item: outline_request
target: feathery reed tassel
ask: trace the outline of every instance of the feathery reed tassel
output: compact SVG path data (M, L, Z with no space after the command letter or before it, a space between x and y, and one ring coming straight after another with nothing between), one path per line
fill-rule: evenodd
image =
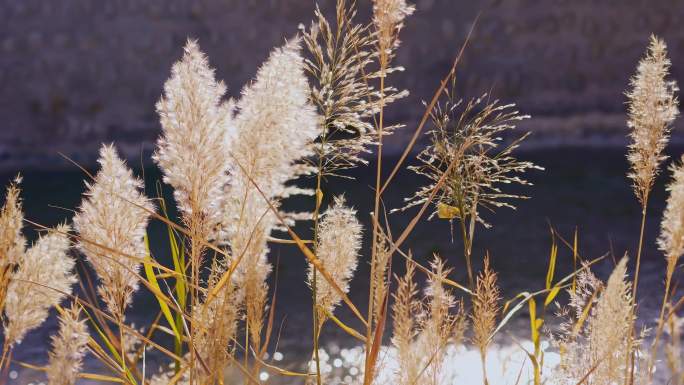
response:
M326 270L345 293L349 291L349 282L352 277L357 265L359 252L361 245L362 226L356 217L356 210L346 206L344 195L334 198L334 203L323 215L318 230L319 241L317 249L318 257ZM319 309L319 323L323 323L327 317L326 314L333 314L333 310L341 301L340 294L330 286L328 282L319 278L316 282L316 290ZM313 289L313 279L314 267L309 264L308 283Z
M227 282L214 298L206 298L198 305L193 308L193 318L200 327L193 329L194 346L196 347L198 355L202 358L209 369L208 373L202 368L193 368L193 377L198 379L199 383L215 383L223 374L224 367L228 365L231 359L230 354L230 347L237 330L237 323L241 310L241 304L238 297L239 293L233 282ZM226 259L213 259L207 284L208 291L212 291L216 286L222 275L227 270Z
M59 317L59 322L60 326L58 335L52 336L52 349L49 355L49 363L47 367L47 375L49 385L75 385L77 376L82 367L82 361L86 354L87 345L89 337L85 319L80 319L80 308L73 302L69 309L65 309Z
M396 374L397 385L412 385L416 382L421 370L421 362L422 358L416 348L414 343L414 339L418 334L416 322L416 318L420 311L420 302L416 300L417 289L414 281L415 267L412 261L407 260L406 267L406 273L402 278L396 277L397 283L397 287L396 291L393 295L394 299L394 303L392 307L393 315L393 329L392 344L397 350L399 364L399 368Z
M487 255L484 260L484 266L482 271L477 278L476 290L473 299L473 307L471 316L474 335L473 338L473 343L478 347L482 363L483 376L485 385L488 384L486 369L486 355L489 344L496 325L496 320L499 310L500 292L497 283L497 274L490 268L489 261L489 256Z
M48 315L49 309L58 304L67 296L71 294L71 287L77 280L72 271L75 261L67 255L70 245L68 234L70 228L67 224L62 224L42 235L24 254L16 271L12 272L6 298L4 311L6 316L5 329L5 335L10 344L19 344L28 331L37 327L44 322Z
M672 385L680 385L684 384L684 358L682 355L682 332L684 329L684 319L680 318L673 312L667 322L667 326L666 330L669 337L667 345L665 347L665 354L667 365L671 373ZM673 310L671 306L669 310Z
M604 287L599 280L589 273L580 277L577 294L571 294L571 304L575 313L575 319L570 321L565 327L559 343L561 351L561 362L555 375L556 380L561 384L575 384L582 379L587 383L605 385L626 383L629 372L626 366L630 361L630 355L640 346L641 340L632 338L634 316L631 285L626 276L628 258L624 256L616 266ZM635 368L635 384L646 384L640 381L642 375ZM640 364L638 368L645 372L645 367ZM587 309L590 309L590 315L585 319ZM584 325L580 330L576 325Z
M17 176L13 182L7 188L5 198L5 202L0 212L0 312L4 307L4 303L11 275L13 270L16 265L22 258L25 251L26 244L26 240L22 233L23 221L24 217L19 185L21 181L21 177Z
M319 8L315 10L315 19L308 30L302 30L303 39L308 53L305 63L307 72L311 78L311 99L323 119L315 148L315 158L310 162L318 164L320 176L340 176L346 178L354 178L339 172L369 163L361 154L371 153L371 148L377 143L378 134L373 120L382 107L408 95L408 91L385 86L382 94L367 81L379 77L380 73L370 68L377 59L377 34L373 33L373 24L357 24L354 19L356 15L355 4L346 0L337 0L335 24L330 24ZM401 125L383 126L383 136L392 134ZM402 71L403 67L395 67L386 71Z
M267 239L277 224L277 220L257 188L274 204L278 205L280 200L294 194L311 193L285 184L312 170L300 162L312 154L311 144L318 134L319 118L309 100L309 88L304 72L304 63L299 51L300 39L293 39L283 47L275 49L257 73L255 81L244 89L237 105L239 113L235 119L237 133L232 152L234 167L231 183L227 188L221 241L229 245L233 261L241 260L234 275L237 287L241 288L245 306L248 329L255 347L259 344L268 287L265 281L271 270L267 257Z
M378 43L381 56L386 55L391 55L390 53L399 43L397 37L399 32L403 26L404 19L415 11L414 5L409 5L405 0L373 0L373 19L378 35Z
M184 49L183 59L173 65L171 77L164 85L164 95L159 101L156 106L164 132L158 141L157 150L153 157L163 172L165 182L173 186L175 199L182 214L183 221L195 235L207 238L211 237L221 219L221 209L224 199L223 187L228 183L229 155L233 132L232 119L233 104L232 100L225 102L221 101L227 91L225 85L215 80L213 69L209 67L207 58L200 50L196 41L188 40Z
M451 339L458 340L463 333L465 326L465 320L460 305L455 299L452 293L444 286L443 282L451 270L446 268L443 260L435 253L431 266L431 273L428 278L426 292L428 301L427 313L422 322L422 331L419 339L421 355L427 361L427 368L424 375L426 378L420 381L422 383L436 385L440 384L441 369L444 358L444 350ZM459 311L455 315L451 315L451 309L458 307Z
M21 182L21 177L17 176L13 182L7 187L4 205L0 211L0 268L4 270L9 265L14 265L18 263L23 255L26 244L26 240L22 233L23 221L24 218L19 185Z
M632 142L629 146L628 159L631 165L630 179L632 179L635 193L642 205L645 205L652 187L660 165L666 158L662 153L668 141L672 122L678 115L678 101L675 94L678 90L676 82L665 80L669 73L670 63L664 41L652 35L646 56L639 63L636 75L632 78L630 84L633 89L626 94L629 100L629 115L628 126L632 129L630 136Z
M667 323L665 316L665 312L670 303L672 284L672 279L676 269L679 259L684 252L684 157L683 155L679 163L673 163L670 167L672 174L672 179L670 183L667 187L669 194L666 206L661 223L661 231L657 241L659 249L664 253L667 262L664 293L657 325L656 332L651 351L651 359L654 359L657 352L658 343ZM654 363L652 360L649 364L649 372Z
M672 180L667 188L669 195L661 224L661 231L658 240L659 249L664 252L667 262L667 275L671 277L681 255L684 254L684 155L678 164L673 164L670 168L672 175Z
M120 158L112 145L103 145L100 151L99 163L101 168L92 182L86 182L87 189L78 212L73 219L74 225L79 235L78 247L85 255L100 279L98 291L109 311L119 321L123 320L124 312L139 284L136 274L142 261L148 255L144 239L150 213L155 208L140 190L143 186L143 182L135 177Z

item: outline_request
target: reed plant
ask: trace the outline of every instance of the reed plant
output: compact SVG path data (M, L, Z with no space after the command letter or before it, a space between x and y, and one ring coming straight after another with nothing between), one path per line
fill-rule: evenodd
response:
M495 208L515 208L514 201L528 196L510 190L511 184L529 186L527 174L543 168L517 158L516 151L530 133L518 133L517 124L530 117L486 94L468 101L457 94L458 64L470 39L470 34L428 103L402 154L389 169L382 152L385 136L407 129L403 123L388 122L385 109L409 93L393 85L392 73L405 70L394 63L403 27L416 8L405 0L374 0L369 22L359 22L354 1L338 0L331 16L316 6L311 24L273 50L250 83L232 100L196 41L188 40L156 106L162 129L153 158L173 194L173 202L146 196L144 186L110 143L101 146L98 172L86 175L86 192L71 221L50 229L24 219L19 176L8 185L0 216L0 302L4 333L0 377L7 383L11 365L44 372L50 384L69 385L81 380L129 384L261 384L274 375L289 383L339 384L326 374L321 340L323 327L336 328L360 346L358 377L345 383L369 385L453 384L454 350L471 348L476 352L482 384L520 383L520 378L493 378L489 357L513 319L528 309L531 349L511 338L531 364L531 384L651 384L661 351L674 384L684 383L681 355L682 303L673 287L684 245L684 168L680 162L669 167L673 175L658 242L666 260L664 296L657 321L644 320L656 332L637 331L637 292L648 204L678 108L676 83L667 79L670 64L664 41L653 37L630 85L628 119L630 130L629 173L642 213L635 269L631 280L627 252L604 283L590 270L606 256L591 259L580 256L577 231L570 243L553 229L545 283L539 291L502 292L490 254L477 255L474 248L476 230L485 231L495 224ZM306 283L311 292L311 359L299 366L283 367L265 357L271 354L277 299L273 273L273 244L296 248L308 264ZM424 265L402 246L423 219L448 221L461 239L464 265L458 255L436 255ZM367 166L372 155L377 157L370 215L359 213L330 182L332 178L353 179L349 170ZM12 359L25 335L42 324L53 307L58 314L59 331L52 337L46 367ZM386 208L383 199L399 171L409 168L423 179L402 207ZM156 298L155 320L139 330L125 317L137 291ZM152 221L166 226L170 257L150 248L146 230ZM357 280L368 281L368 308L362 309L348 297ZM573 256L571 273L557 278L558 254L565 252ZM285 203L295 195L311 202L306 212L287 212ZM43 232L29 247L22 228L27 221ZM427 142L411 167L405 165L425 131ZM392 228L388 216L411 215L406 227ZM95 374L84 370L88 359L98 360L104 370ZM148 354L166 363L152 372L146 363ZM91 267L74 272L75 261L82 255ZM358 277L358 264L370 265L368 277ZM295 224L309 226L311 237L299 235ZM464 271L468 282L458 282L454 270ZM556 328L548 308L558 305ZM363 248L362 233L370 233L371 245ZM560 359L551 366L549 344ZM169 214L172 203L178 208L178 222Z

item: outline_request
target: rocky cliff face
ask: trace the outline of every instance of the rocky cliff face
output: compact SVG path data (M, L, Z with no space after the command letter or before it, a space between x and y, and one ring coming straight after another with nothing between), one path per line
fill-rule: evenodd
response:
M150 151L159 129L154 107L173 62L179 58L186 37L196 37L234 96L268 54L271 47L296 34L298 23L310 23L314 0L114 0L102 2L90 0L7 0L0 2L0 169L69 166L56 153L62 152L83 163L91 163L100 142L115 141L131 157L139 158L140 151ZM522 110L536 117L527 124L537 144L562 143L606 143L624 141L624 89L651 32L661 35L670 44L674 77L684 83L684 29L678 28L684 20L684 4L679 0L630 1L626 0L512 0L490 1L452 0L416 0L418 11L410 20L402 35L404 43L397 60L408 69L393 80L413 93L389 114L389 120L415 121L421 112L420 99L427 99L450 64L478 11L482 11L480 22L459 72L459 90L470 97L489 90L499 99L517 102ZM368 17L369 1L361 0L361 17ZM320 1L330 8L331 1Z

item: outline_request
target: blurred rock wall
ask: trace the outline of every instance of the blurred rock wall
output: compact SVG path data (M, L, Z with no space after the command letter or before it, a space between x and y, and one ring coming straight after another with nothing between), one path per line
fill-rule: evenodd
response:
M12 171L22 168L71 167L56 154L61 151L80 163L91 164L100 142L115 141L133 160L152 149L159 129L154 107L173 62L179 58L186 37L197 38L220 77L226 81L231 95L237 96L242 85L248 82L271 48L297 33L297 25L310 21L315 0L59 0L0 0L0 169ZM490 1L458 0L416 0L418 11L407 23L397 61L407 69L391 81L412 91L412 96L390 111L389 120L414 123L422 112L421 99L428 99L459 48L477 13L481 12L480 21L459 72L459 90L468 97L490 90L496 98L519 103L521 110L534 116L525 126L534 131L533 142L538 145L624 143L624 89L652 31L662 36L670 45L674 77L684 83L684 3L680 0L631 1L627 0L512 0ZM369 0L359 0L361 18L367 19L370 11ZM392 140L394 150L400 149L401 134ZM332 0L319 0L324 9L331 9Z

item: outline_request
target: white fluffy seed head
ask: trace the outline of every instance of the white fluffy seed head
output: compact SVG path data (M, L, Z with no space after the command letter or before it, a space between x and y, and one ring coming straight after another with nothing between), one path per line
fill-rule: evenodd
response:
M70 245L70 241L67 234L70 229L69 225L63 224L43 235L24 254L18 268L11 276L4 309L7 320L5 324L5 337L13 344L20 343L27 332L41 325L47 317L50 308L60 303L66 296L71 294L71 287L77 280L72 271L75 261L67 255Z
M8 265L14 265L20 261L24 252L26 245L26 240L22 233L23 221L24 218L19 185L21 179L19 176L7 187L5 198L5 202L0 212L0 268L4 268Z
M378 40L381 51L386 52L394 48L398 42L397 37L399 30L403 27L403 23L406 17L410 16L415 11L415 7L407 3L406 0L373 0L373 19L378 35Z
M102 145L99 161L101 168L92 182L86 182L87 190L78 212L73 219L74 225L79 235L78 247L85 255L100 279L99 293L112 314L118 317L123 317L123 311L130 302L132 294L138 287L138 278L136 274L142 261L148 254L144 239L150 214L155 208L150 201L141 191L144 182L136 178L111 145Z
M281 48L276 48L258 71L255 80L242 91L242 96L237 105L238 114L235 118L237 133L232 149L232 176L230 184L227 188L220 241L230 246L230 254L235 258L242 257L234 276L246 299L245 307L250 330L257 340L261 329L262 312L266 302L267 288L265 281L272 268L267 259L267 239L278 223L277 219L255 186L261 190L267 199L277 206L280 200L294 194L308 192L285 185L311 170L301 161L312 154L311 145L318 133L319 118L309 100L309 88L304 72L304 63L299 51L300 39L294 39Z
M684 252L684 156L679 164L673 164L670 168L672 175L672 179L667 188L669 195L661 223L661 231L658 240L658 245L661 251L663 251L668 261L668 266L675 266L679 258Z
M631 165L631 171L628 176L633 182L635 193L643 205L653 185L654 179L658 173L660 165L667 157L662 154L664 149L668 142L672 123L679 113L676 93L678 89L676 82L667 80L670 66L670 61L667 56L667 50L664 41L652 36L646 56L639 62L636 75L632 78L630 84L632 88L627 94L629 101L629 114L628 125L631 129L630 136L632 142L629 146L628 159Z
M356 210L346 206L344 196L336 197L333 204L323 215L318 227L318 243L316 253L324 268L343 292L347 293L349 289L349 283L357 266L362 237L362 226L356 216ZM319 273L316 280L316 290L317 306L331 314L336 306L343 300L340 295ZM312 289L314 284L313 279L314 267L309 264L308 282Z
M59 323L60 327L57 335L52 336L52 349L49 355L49 363L47 367L47 375L49 385L72 385L76 383L77 377L82 367L82 361L86 354L89 335L85 320L80 318L80 309L77 304L72 304L71 308L65 309L59 317Z
M196 41L188 40L184 50L183 58L173 66L171 77L164 85L164 95L156 105L164 134L158 139L157 150L153 157L163 172L165 182L174 187L174 196L181 212L185 223L200 232L201 236L210 237L220 221L221 209L224 199L223 187L228 183L229 154L234 130L232 119L233 101L222 101L227 90L224 84L215 80L214 71L209 65L207 58L200 50Z

